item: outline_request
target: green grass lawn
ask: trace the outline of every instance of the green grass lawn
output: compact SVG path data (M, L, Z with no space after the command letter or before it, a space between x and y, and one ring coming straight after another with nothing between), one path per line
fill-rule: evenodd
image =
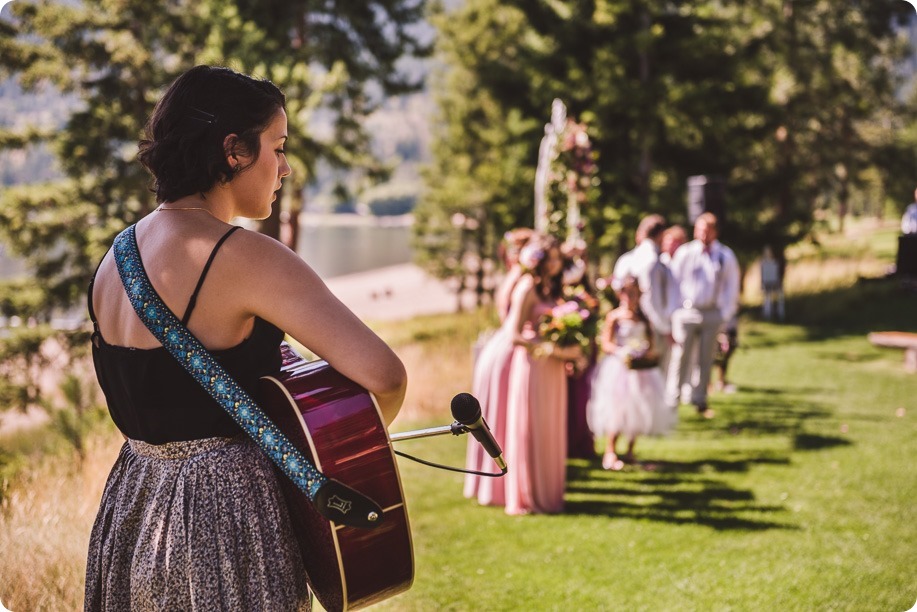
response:
M787 324L761 323L754 308L742 312L739 347L729 371L738 393L710 397L716 418L704 421L683 406L679 427L668 438L641 439L636 450L644 465L617 473L604 472L598 461L570 461L565 514L508 518L499 508L483 508L462 497L462 476L399 459L413 532L417 579L410 590L379 605L378 609L403 611L456 610L806 610L905 611L917 601L917 435L917 375L904 373L902 351L871 347L865 334L881 330L917 331L917 293L880 276L894 255L895 229L884 228L854 240L832 235L792 255L796 283L788 288ZM104 481L122 441L108 426L97 431L82 464L50 425L0 442L0 599L13 611L81 609L87 540ZM481 329L494 325L494 316L483 310L373 326L398 350L411 372L408 400L395 430L449 424L449 398L470 387L470 348ZM464 464L466 439L446 436L397 443L399 450L458 467Z
M789 302L788 311L802 310L807 326L765 324L746 316L740 331L740 346L729 371L738 393L713 395L714 420L699 419L685 406L675 434L662 439L642 439L636 448L645 465L616 474L603 471L598 461L570 460L565 514L554 516L508 517L500 509L480 507L461 495L462 476L399 460L413 528L417 578L412 589L380 606L391 610L909 610L917 599L917 512L914 505L917 494L917 376L903 372L901 351L872 348L864 334L871 329L917 330L917 296L903 293L894 282L873 280L843 290L823 301L822 317L809 302ZM398 443L401 450L455 465L463 464L465 440L443 437ZM441 420L430 425L449 421L445 407Z

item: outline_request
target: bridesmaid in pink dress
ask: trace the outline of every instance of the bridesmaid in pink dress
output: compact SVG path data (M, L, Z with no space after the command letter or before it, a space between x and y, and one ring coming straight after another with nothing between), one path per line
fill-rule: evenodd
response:
M505 512L511 515L562 512L565 486L567 427L567 380L564 362L581 356L580 347L561 347L542 341L537 334L539 318L557 305L561 292L562 259L557 242L551 237L533 237L520 254L520 262L527 271L516 284L506 325L514 332L515 348L511 359L507 403L505 456L509 470L505 478Z
M481 403L482 416L500 447L505 448L506 405L509 379L509 366L514 347L512 330L505 324L513 290L524 271L518 262L520 251L532 234L532 230L524 227L506 233L504 248L504 262L508 272L495 293L495 302L502 325L490 338L481 350L476 360L473 374L472 393ZM464 495L468 498L477 498L479 504L501 506L505 505L504 478L490 478L469 474L465 476ZM492 460L474 438L469 436L466 460L466 469L487 472L498 471Z

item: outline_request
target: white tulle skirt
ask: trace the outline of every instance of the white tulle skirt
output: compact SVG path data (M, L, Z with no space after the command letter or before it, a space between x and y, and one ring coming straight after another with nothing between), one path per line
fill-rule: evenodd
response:
M666 406L664 391L664 381L659 368L631 370L619 359L611 354L601 360L596 369L590 400L587 409L587 417L590 428L597 437L618 434L627 436L648 435L662 435L672 430L677 423L677 412Z

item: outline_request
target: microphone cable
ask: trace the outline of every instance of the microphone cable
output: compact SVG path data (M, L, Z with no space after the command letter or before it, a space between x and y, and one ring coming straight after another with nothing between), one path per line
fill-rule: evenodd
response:
M504 469L498 473L496 472L490 473L453 467L424 460L392 448L394 454L414 461L427 466L454 472L495 478L504 476L508 470Z

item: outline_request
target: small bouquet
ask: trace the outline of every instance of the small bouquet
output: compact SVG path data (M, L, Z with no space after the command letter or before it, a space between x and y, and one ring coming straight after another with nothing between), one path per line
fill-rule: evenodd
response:
M659 360L657 355L649 349L649 343L645 340L633 339L625 345L618 349L622 354L622 361L629 369L636 370L653 368L659 366Z
M571 299L553 308L550 313L543 315L540 321L538 331L539 335L543 340L562 347L578 345L583 348L584 353L588 353L596 332L597 324L595 313L587 305L576 299Z

